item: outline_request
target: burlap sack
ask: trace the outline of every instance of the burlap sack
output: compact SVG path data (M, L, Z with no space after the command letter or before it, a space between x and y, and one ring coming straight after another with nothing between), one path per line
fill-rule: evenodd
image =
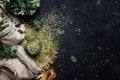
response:
M0 38L0 41L3 47L6 48L7 47L16 45L20 43L25 37L25 32L24 34L25 30L25 27L21 26L23 27L16 27L12 26L11 28L13 29L6 35ZM3 33L5 33L4 31ZM1 32L1 34L2 34L2 33Z
M16 58L17 59L6 59L0 60L0 80L27 80L25 79L29 80L27 79L32 79L34 76L32 72L30 71L29 70L20 60ZM8 68L9 69L7 69L1 66L4 66ZM10 69L11 71L11 72L7 70ZM6 69L6 73L5 71ZM15 77L14 75L15 73ZM7 74L8 73L10 74Z
M12 31L12 26L14 26L10 21L10 19L8 18L2 18L0 14L0 27L2 27L6 26L6 28L2 31L0 33L0 38L3 37Z
M12 28L10 27L8 27L1 32L0 33L0 38L3 37L12 31Z
M17 20L12 17L12 16L5 13L4 13L4 17L1 14L0 16L0 22L2 21L5 23L1 24L0 25L1 26L5 26L7 25L7 27L5 27L5 29L0 32L0 43L4 48L5 49L10 46L14 46L17 50L17 55L18 57L13 59L9 58L10 59L0 59L0 80L29 80L40 74L41 74L41 70L40 69L35 63L32 58L29 57L21 46L15 46L16 45L20 43L25 37L25 26L23 25L18 26L20 27L15 27L16 24L19 24L19 22L14 20ZM2 12L7 12L5 11L4 11L2 7L0 5L0 15ZM10 18L14 19L13 20L13 22L12 22Z
M18 58L10 59L1 59L0 62L0 80L30 80L34 78L36 78L34 77L40 74L41 74L41 70L40 69L30 57L29 57L21 46L15 46L13 47L17 49L17 52Z
M14 46L17 50L17 55L19 60L25 65L29 68L29 70L33 71L31 72L34 73L36 75L40 74L41 73L41 69L37 66L33 59L29 57L25 51L22 46L16 45L18 46Z
M25 28L24 25L18 27L14 27L19 23L16 23L20 21L14 18L16 17L12 17L9 13L4 10L6 9L3 9L0 5L0 27L6 28L4 30L0 31L0 41L4 48L9 47L7 46L12 46L20 43L25 37L25 33L23 32L25 32Z

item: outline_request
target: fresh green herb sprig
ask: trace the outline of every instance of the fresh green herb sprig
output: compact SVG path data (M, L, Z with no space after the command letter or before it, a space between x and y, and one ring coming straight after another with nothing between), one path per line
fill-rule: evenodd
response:
M39 20L35 20L32 22L33 26L34 27L36 31L38 31L42 29L45 22L45 19L44 19L40 21Z
M40 0L3 0L4 7L5 5L9 10L11 12L15 15L33 15L36 11L39 6L40 8Z
M0 58L16 58L17 56L16 52L18 51L14 48L12 47L9 47L5 50L4 51L1 45L0 48Z

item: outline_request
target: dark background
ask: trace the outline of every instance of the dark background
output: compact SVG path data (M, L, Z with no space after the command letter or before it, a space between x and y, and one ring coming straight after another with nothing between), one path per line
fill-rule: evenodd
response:
M63 28L65 32L63 36L62 34L60 38L60 43L61 43L58 55L57 54L58 57L53 65L53 67L55 70L57 74L57 78L54 80L120 80L120 0L101 0L101 1L100 5L97 5L97 0L43 0L42 2L42 6L39 10L37 14L38 16L46 14L50 11L51 8L58 7L62 4L66 4L67 8L66 10L62 12L62 14L66 14L66 13L75 20L75 23L72 25L61 27ZM75 63L70 60L70 58L72 55L76 57L77 58L77 62ZM80 34L79 34L74 30L78 29L79 27L81 30ZM73 13L68 13L71 12Z

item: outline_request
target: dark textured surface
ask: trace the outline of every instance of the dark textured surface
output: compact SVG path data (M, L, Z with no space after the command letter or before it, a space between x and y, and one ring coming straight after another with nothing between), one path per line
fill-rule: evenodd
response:
M65 31L64 35L61 36L61 44L59 52L58 57L53 66L57 74L57 78L54 80L120 80L120 0L101 0L101 3L98 7L96 4L97 0L43 0L43 4L41 8L36 15L41 17L46 15L43 13L47 13L49 12L51 8L58 7L62 4L65 4L67 7L67 9L61 13L63 14L67 13L67 15L75 20L75 24L67 26L62 27ZM76 56L78 62L74 63L70 60L70 55ZM78 29L79 27L81 30L80 34L79 34L74 30ZM71 12L73 13L69 13L67 12Z

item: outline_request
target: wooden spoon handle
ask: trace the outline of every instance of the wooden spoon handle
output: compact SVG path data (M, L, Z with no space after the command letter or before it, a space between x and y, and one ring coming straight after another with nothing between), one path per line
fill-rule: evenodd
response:
M49 69L43 76L40 80L53 80L56 76L56 74L54 70L53 69Z

